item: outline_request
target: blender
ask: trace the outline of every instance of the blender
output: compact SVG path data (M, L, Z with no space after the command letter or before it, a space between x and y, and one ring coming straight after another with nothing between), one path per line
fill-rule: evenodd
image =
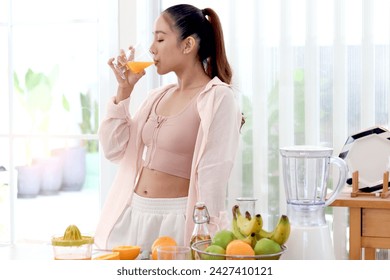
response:
M312 260L330 260L335 259L332 239L328 225L325 218L325 209L333 202L344 185L348 171L347 165L341 158L332 156L333 149L331 148L316 146L292 146L279 149L282 157L282 164L285 192L287 203L287 214L290 220L291 226L291 233L286 245L288 249L282 257L283 259ZM333 192L329 194L327 199L327 184L330 164L334 164L339 171L338 182L334 185Z

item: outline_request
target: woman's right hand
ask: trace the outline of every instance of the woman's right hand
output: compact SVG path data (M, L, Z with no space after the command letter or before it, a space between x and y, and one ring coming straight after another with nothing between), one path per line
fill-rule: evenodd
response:
M128 61L132 61L134 58L134 53L135 49L131 46L129 47L130 53L127 58L125 52L122 48L119 54L116 59L116 63L114 64L115 58L111 58L108 60L108 64L112 70L115 76L118 83L118 91L127 92L127 97L129 97L133 88L140 78L145 75L145 69L139 73L134 73L130 70L126 70L122 75L121 69L123 69ZM125 77L125 79L122 78L123 74Z

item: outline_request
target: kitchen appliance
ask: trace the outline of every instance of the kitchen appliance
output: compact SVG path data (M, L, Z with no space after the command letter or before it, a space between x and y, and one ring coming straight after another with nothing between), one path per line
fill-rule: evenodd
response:
M281 257L284 259L296 259L301 260L318 259L335 259L333 245L329 228L325 218L325 209L333 202L345 183L348 172L347 164L340 158L332 156L333 149L319 146L292 146L279 149L282 157L282 162L284 186L287 203L287 214L290 220L291 226L291 231L290 236L286 244L288 251ZM328 195L327 190L327 186L330 164L337 166L339 171L338 182L334 185L333 192Z

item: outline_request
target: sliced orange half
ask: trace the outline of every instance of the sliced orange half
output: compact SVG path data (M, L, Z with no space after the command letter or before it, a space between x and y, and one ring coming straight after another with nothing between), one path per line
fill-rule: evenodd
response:
M120 252L112 252L114 253L110 253L98 256L92 259L95 260L120 260L119 253Z
M112 249L113 252L118 252L120 260L132 260L136 259L140 252L141 247L137 246L117 246Z

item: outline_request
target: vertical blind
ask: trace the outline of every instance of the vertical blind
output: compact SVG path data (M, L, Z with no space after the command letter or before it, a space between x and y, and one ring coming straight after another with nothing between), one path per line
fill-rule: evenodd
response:
M283 146L303 144L328 146L334 148L334 155L338 155L348 135L371 126L378 125L388 127L389 123L389 17L390 8L389 1L371 0L356 1L344 0L331 1L317 0L282 0L278 1L254 1L251 8L247 3L243 15L236 15L233 20L245 20L245 12L253 11L251 24L247 18L247 30L251 29L252 34L235 29L226 32L234 32L235 42L228 47L243 50L235 53L239 56L234 59L236 72L242 100L242 107L251 119L244 131L244 146L241 150L243 164L235 169L251 168L251 177L245 177L249 172L237 171L244 175L241 179L242 192L247 192L259 198L261 212L268 213L268 224L275 224L277 216L286 211L279 155L279 148ZM334 209L329 218L334 237L337 258L347 258L347 217L348 213L346 209ZM246 156L245 148L249 148L252 152L251 158ZM250 147L245 147L248 137L252 139ZM235 7L234 11L241 11ZM249 99L248 104L244 100Z
M209 1L185 1L200 8L210 7L215 9L221 17L229 57L234 73L234 86L240 99L242 109L246 117L246 123L242 131L242 139L239 153L230 182L227 206L232 207L237 196L253 196L258 198L257 209L265 218L265 226L273 227L281 213L285 213L286 208L279 152L280 147L290 145L319 145L333 148L335 157L339 154L348 135L378 124L388 129L390 118L390 103L389 74L390 0L285 0L271 1L261 0L235 1ZM348 210L341 208L329 208L327 212L327 219L333 232L336 259L346 259L348 251ZM180 3L173 0L163 0L161 8ZM336 172L331 172L331 176L337 177ZM329 183L329 192L334 187Z

